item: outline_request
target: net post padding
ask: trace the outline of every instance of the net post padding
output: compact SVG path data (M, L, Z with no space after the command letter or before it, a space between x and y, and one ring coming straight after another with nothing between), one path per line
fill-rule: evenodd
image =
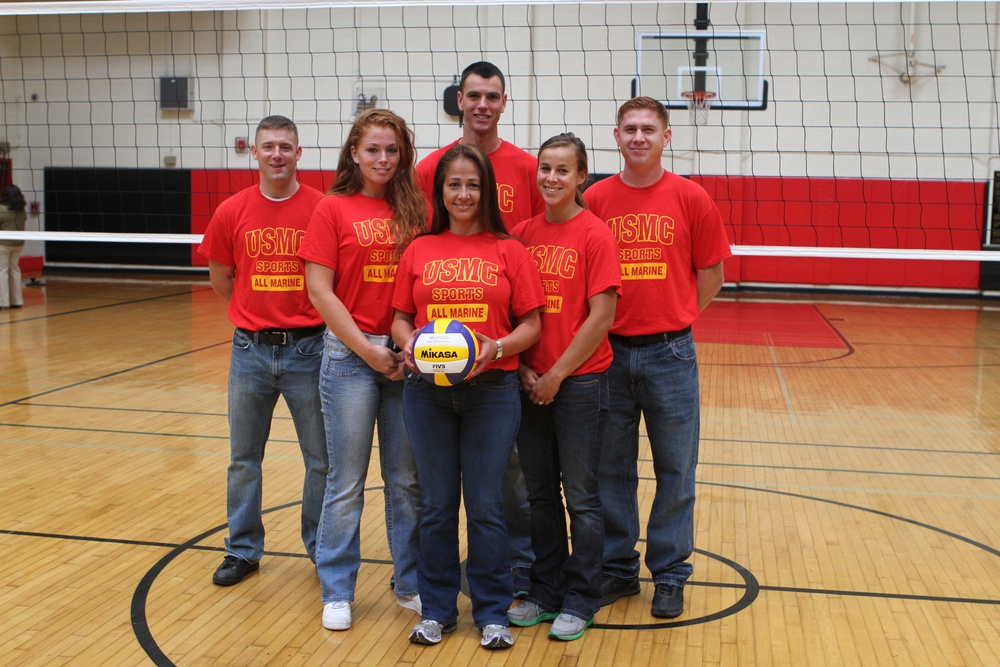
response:
M687 91L680 93L687 102L691 124L700 126L708 123L708 115L716 95L714 92L704 91Z

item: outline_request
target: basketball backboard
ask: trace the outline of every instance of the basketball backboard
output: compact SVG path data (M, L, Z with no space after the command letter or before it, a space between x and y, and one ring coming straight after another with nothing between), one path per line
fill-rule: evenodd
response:
M767 82L764 77L766 38L764 31L731 31L694 30L685 32L663 33L639 33L636 94L649 96L659 100L668 108L681 109L689 107L684 93L694 91L715 93L712 109L765 109L767 104Z

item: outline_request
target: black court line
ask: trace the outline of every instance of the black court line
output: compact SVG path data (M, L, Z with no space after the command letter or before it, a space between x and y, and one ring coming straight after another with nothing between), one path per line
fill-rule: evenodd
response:
M4 407L62 391L90 383L129 373L161 363L218 347L222 345L230 344L230 340L179 353L108 373L47 390L39 393L0 403L0 407Z
M844 345L845 351L836 355L806 360L781 362L779 366L797 366L823 364L847 358L854 355L856 351L854 347L833 322L822 313L816 304L806 304L810 306ZM745 368L773 367L777 365L772 361L768 362L727 363L723 362L704 362L699 358L699 366L710 367ZM728 346L759 347L793 349L793 346L781 345L757 345L741 343L723 343L704 343L709 344ZM801 347L811 349L833 349L831 348L810 348L806 346ZM697 330L695 332L695 343L698 344Z
M724 463L718 463L699 461L698 466L707 466L752 469L769 470L790 470L808 472L824 472L840 474L854 474L927 478L992 481L1000 481L1000 477L992 476L956 475L928 473L849 469L796 466L787 466L752 464Z
M184 545L180 544L118 538L111 538L18 530L0 529L0 534L13 536L72 541L115 544L120 545L175 549ZM308 559L308 555L304 553L265 550L264 555L270 557L283 558ZM225 548L197 544L187 547L188 550L225 553ZM374 564L391 564L392 560L363 558L360 562ZM293 502L274 509L283 509L301 504L301 502ZM217 527L212 532L216 532L221 529ZM225 524L220 528L226 528Z
M767 493L823 503L835 506L864 512L909 524L937 533L968 544L1000 558L1000 550L954 532L919 521L887 512L840 501L785 491L718 482L700 481L700 485L721 487L756 492Z
M74 432L81 432L136 435L141 436L180 437L204 439L214 439L229 440L229 435L222 436L201 434L192 434L157 432L137 431L121 429L92 428L82 427L53 426L36 424L0 423L0 427L19 428L45 430L54 430ZM296 440L268 439L273 442L299 442ZM1 404L2 407L10 404Z
M760 584L759 591L814 594L836 596L856 597L954 603L992 605L1000 605L1000 599L984 599L943 596L856 591L837 589L825 589L801 587L773 586ZM688 581L686 585L717 588L742 589L744 584L716 582Z
M708 442L751 445L772 445L824 449L844 449L867 450L886 452L906 452L963 455L1000 456L1000 451L987 451L921 448L917 447L890 447L875 445L861 445L763 440L756 440L702 437L700 442ZM21 405L33 407L43 407L114 412L129 412L151 414L227 417L227 413L139 408L82 405L58 403L30 402L31 396L0 405ZM291 416L275 415L276 420L291 420ZM651 462L652 458L640 458L639 462ZM640 432L639 437L648 440L648 435ZM7 424L7 426L23 426L23 424ZM215 346L226 344L221 342Z
M81 313L118 307L181 296L189 296L195 292L199 292L209 290L210 288L192 289L185 291L149 297L94 306L55 313L48 313L38 316L21 318L4 322L0 322L0 326L7 325L12 325L24 322L30 322L77 314Z
M985 605L1000 605L1000 599L981 599L960 597L856 591L840 589L829 589L767 585L757 583L758 591L816 594L822 595L955 603ZM225 548L196 544L190 544L190 540L182 544L118 538L111 538L18 530L0 529L0 534L12 536L133 546L177 549L187 544L186 550L225 553ZM747 583L712 582L691 580L685 585L706 588L747 589ZM308 559L307 554L302 553L265 550L264 555L273 558L285 558ZM393 564L391 560L381 559L362 558L361 562L366 564L387 565ZM695 549L696 553L730 564L727 560L699 549ZM293 502L273 509L286 509L302 504L299 502ZM217 532L226 526L222 525L211 530L209 534ZM652 583L652 579L641 577L641 581ZM367 488L366 492L379 490L375 488ZM606 626L618 628L623 626Z
M717 560L729 566L743 578L743 584L689 581L689 585L741 589L745 592L736 603L712 614L678 621L638 624L594 624L596 629L625 630L661 629L707 623L739 612L752 604L762 591L916 601L1000 606L1000 600L907 594L761 585L751 572L737 563L719 555L695 548L695 553ZM222 523L181 544L53 534L24 531L0 530L0 534L56 539L63 539L167 548L172 550L153 565L138 584L132 598L131 617L133 631L140 645L153 662L160 667L175 665L159 647L149 628L145 613L150 589L157 576L178 556L188 550L196 550L221 552L225 549L198 544L203 540L228 526ZM866 507L802 494L713 482L701 482L701 484L767 493L820 502L850 509L858 510L921 527L969 544L1000 557L1000 551L959 534L915 520ZM300 500L264 510L265 514L301 505ZM292 554L281 552L267 552L271 556L305 558L305 554ZM391 561L363 559L367 563L391 564ZM366 487L366 492L378 489Z
M783 465L746 464L699 461L697 466L739 468L755 470L781 470L890 476L924 478L991 481L1000 481L1000 477L992 476L956 475L929 473L830 468ZM228 435L214 435L140 431L117 429L56 426L36 424L0 423L0 427L77 432L104 433L118 435L124 434L131 435L156 437L228 440ZM188 414L227 417L223 414L208 413L163 411L119 408L118 410L133 412L150 412L158 414ZM291 444L299 442L295 439L269 438L268 442ZM640 458L639 463L652 462L652 458ZM987 455L1000 455L1000 452L986 452ZM647 481L655 481L655 478L643 477ZM51 443L55 446L66 446L61 443ZM184 450L177 450L177 453L191 453ZM85 409L105 410L105 408L89 408ZM131 450L144 448L130 447L126 449ZM73 406L56 406L71 409ZM34 407L40 404L26 404ZM110 449L124 449L118 446ZM378 449L377 443L373 448ZM923 452L928 450L914 450ZM977 452L965 452L973 454Z
M833 448L867 450L890 452L906 452L948 454L996 456L1000 455L1000 451L987 451L940 449L932 449L913 447L889 447L873 445L850 445L827 443L810 443L798 442L713 438L702 437L700 442L713 442L758 445L774 445L796 447L823 448ZM647 461L652 461L652 459L640 459ZM644 433L640 436L648 438Z
M207 416L212 417L227 417L227 413L196 411L170 410L158 409L105 406L96 406L53 403L35 402L27 403L23 404L32 407L42 407L68 409L89 410L115 412L128 412L152 414L175 415ZM283 419L290 419L290 417L280 417Z

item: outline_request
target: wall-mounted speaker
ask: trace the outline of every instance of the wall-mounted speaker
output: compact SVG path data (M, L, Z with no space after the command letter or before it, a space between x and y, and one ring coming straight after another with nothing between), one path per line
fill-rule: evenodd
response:
M160 77L160 109L188 109L190 105L188 94L188 77Z

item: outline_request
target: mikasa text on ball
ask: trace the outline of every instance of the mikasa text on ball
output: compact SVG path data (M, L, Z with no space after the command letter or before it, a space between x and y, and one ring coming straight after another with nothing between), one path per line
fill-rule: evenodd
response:
M479 341L473 332L461 322L455 319L445 318L430 321L419 330L413 342L413 355L415 366L424 379L438 386L451 386L466 380L475 365L475 360L479 353Z

